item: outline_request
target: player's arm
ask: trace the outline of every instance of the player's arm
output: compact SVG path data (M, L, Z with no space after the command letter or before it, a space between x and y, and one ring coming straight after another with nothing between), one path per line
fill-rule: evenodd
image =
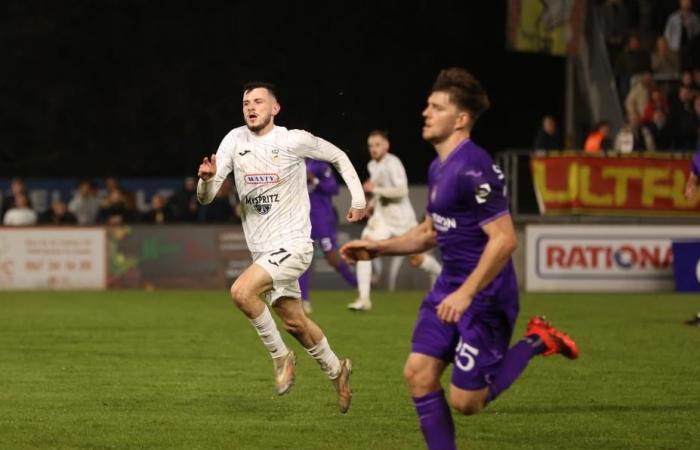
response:
M340 253L344 260L350 263L353 263L359 260L368 260L379 256L406 255L424 252L433 248L437 245L436 234L433 228L432 218L427 217L424 221L400 236L385 240L380 241L364 240L354 240L347 243L341 247Z
M340 174L349 189L351 196L351 207L348 212L347 219L350 222L356 222L362 219L365 215L366 203L362 185L355 169L346 154L336 146L323 139L301 130L294 130L294 135L296 142L293 147L299 156L325 161L331 163Z
M698 189L698 177L695 173L691 172L689 175L685 188L684 193L685 199L692 200L696 197Z
M489 239L475 268L460 287L441 302L437 309L438 317L445 322L450 323L457 322L478 292L490 284L500 272L511 257L517 246L517 238L510 215L507 213L483 225L482 229Z
M399 199L408 195L408 181L404 166L399 160L391 160L393 161L390 167L390 174L392 186L374 187L372 193L378 196L390 199Z
M232 169L232 159L225 147L228 145L227 138L224 138L216 154L212 154L210 158L205 157L199 167L198 172L197 198L200 204L210 204L226 178Z

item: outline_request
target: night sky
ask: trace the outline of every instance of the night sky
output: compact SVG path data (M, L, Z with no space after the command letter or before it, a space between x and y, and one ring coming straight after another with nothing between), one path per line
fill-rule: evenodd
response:
M491 95L492 108L478 123L472 137L491 151L529 147L542 115L550 113L563 120L564 59L546 56L505 52L506 1L265 2L128 1L124 0L23 1L11 0L0 5L0 43L4 61L0 84L0 176L178 176L194 174L201 157L214 151L227 131L241 124L241 86L247 81L260 78L277 84L282 110L275 123L292 128L303 128L345 149L362 174L367 159L366 134L375 127L389 130L394 152L404 160L411 182L425 182L427 164L434 158L434 150L420 139L421 111L430 87L439 69L456 65L470 69L479 77Z

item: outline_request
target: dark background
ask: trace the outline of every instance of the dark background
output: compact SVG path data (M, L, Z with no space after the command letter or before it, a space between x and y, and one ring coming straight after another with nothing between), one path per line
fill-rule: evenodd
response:
M275 123L292 128L303 128L345 149L361 173L367 160L366 135L373 127L389 130L395 152L404 160L411 182L424 182L429 161L434 157L434 150L420 139L421 111L430 87L439 69L455 65L467 67L480 78L490 93L493 108L481 118L472 136L490 151L529 147L543 114L554 114L561 124L564 98L564 58L507 52L505 48L506 1L496 1L272 2L261 1L227 2L102 0L26 1L10 0L0 5L0 49L3 61L0 82L0 176L178 176L194 174L203 155L214 152L227 131L241 124L241 85L252 79L264 79L277 83L282 110Z

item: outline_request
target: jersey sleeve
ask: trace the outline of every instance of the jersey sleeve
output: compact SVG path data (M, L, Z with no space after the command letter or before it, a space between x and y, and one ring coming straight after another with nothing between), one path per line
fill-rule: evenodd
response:
M290 130L291 142L291 152L302 158L309 158L328 162L332 164L340 174L348 188L351 194L351 206L356 209L364 209L366 205L363 189L356 171L346 154L336 146L323 139L301 130Z
M199 179L197 187L197 199L202 204L210 204L226 178L233 169L233 153L235 146L235 141L229 133L222 141L216 153L217 167L216 173L213 177L206 181Z
M499 167L492 163L485 163L479 167L467 169L460 174L462 191L466 201L475 215L479 225L481 227L498 218L509 213L505 178Z

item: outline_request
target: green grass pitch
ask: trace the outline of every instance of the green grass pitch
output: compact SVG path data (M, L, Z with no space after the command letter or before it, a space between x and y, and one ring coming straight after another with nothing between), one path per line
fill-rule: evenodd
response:
M344 305L355 296L349 292L313 292L315 320L323 326L336 353L354 359L353 405L347 416L337 413L333 388L316 364L290 336L284 338L298 353L297 383L288 395L277 397L274 391L271 362L251 326L232 304L225 291L158 291L154 292L0 293L0 449L420 449L424 446L410 398L401 376L421 292L374 293L375 308L370 313L349 313ZM515 385L478 416L455 418L460 449L683 449L700 447L700 329L681 324L700 308L698 296L666 294L558 295L524 295L515 338L519 337L529 316L542 313L575 338L583 355L575 362L560 357L536 358Z

